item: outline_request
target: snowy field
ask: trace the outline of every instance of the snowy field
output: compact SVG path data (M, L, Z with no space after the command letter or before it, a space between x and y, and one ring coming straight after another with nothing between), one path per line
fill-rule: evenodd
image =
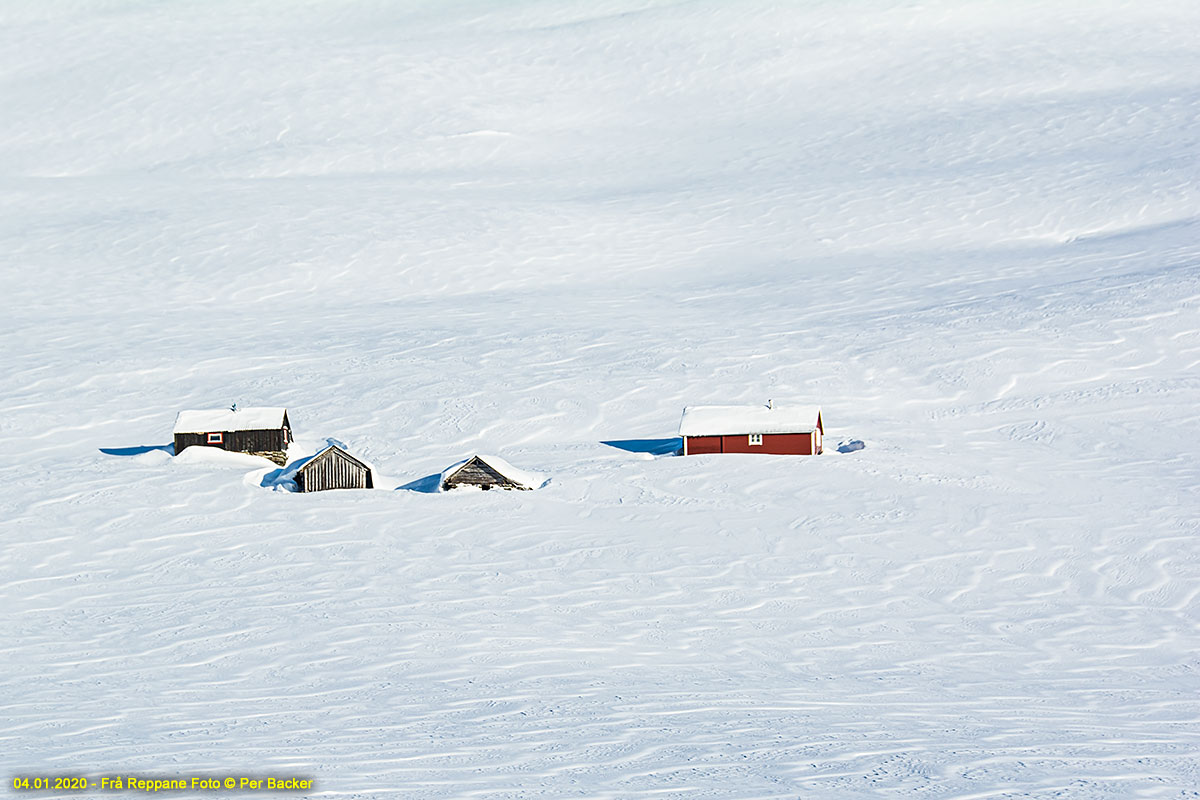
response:
M6 0L0 17L0 777L50 775L298 774L317 779L316 798L1126 799L1200 798L1200 7L1195 1L862 0L789 2L621 0L288 1ZM334 437L379 467L386 489L302 495L263 486L266 461L166 452L177 411L233 404L288 407L301 458ZM822 457L668 456L684 405L767 401L821 404L828 448ZM428 477L479 451L550 476L539 491L428 493Z

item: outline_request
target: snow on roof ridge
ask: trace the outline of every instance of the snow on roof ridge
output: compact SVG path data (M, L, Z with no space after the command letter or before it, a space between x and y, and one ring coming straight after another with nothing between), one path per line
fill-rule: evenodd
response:
M729 435L758 433L765 434L790 433L807 433L816 430L821 411L819 405L794 405L772 403L768 405L700 405L684 407L678 431L681 436Z
M544 482L545 478L543 474L528 470L521 469L516 467L506 460L494 455L477 454L478 458L486 463L490 467L505 477L516 482L535 488Z

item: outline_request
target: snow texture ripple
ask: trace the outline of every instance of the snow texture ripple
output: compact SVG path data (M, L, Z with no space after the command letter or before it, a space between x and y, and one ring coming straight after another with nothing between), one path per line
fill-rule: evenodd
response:
M0 774L311 774L324 798L1087 799L1200 797L1200 160L1200 8L1193 2L676 2L665 0L350 3L13 0L0 6L0 365ZM393 478L374 491L287 493L262 459L170 455L176 413L233 404L288 408L301 456L335 437ZM683 406L767 401L820 404L829 442L863 440L865 448L815 457L671 456ZM482 451L554 478L538 492L428 492L445 465Z

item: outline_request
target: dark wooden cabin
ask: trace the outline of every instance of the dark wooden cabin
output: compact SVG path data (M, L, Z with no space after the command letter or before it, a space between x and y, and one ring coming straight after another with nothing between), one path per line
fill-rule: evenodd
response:
M818 406L778 406L769 403L764 406L690 406L684 409L679 429L685 455L728 453L795 455L820 455L823 451L823 420L821 410Z
M475 455L468 459L452 466L442 473L440 485L442 490L449 490L464 486L471 486L486 490L493 488L527 490L538 488L544 481L541 475L516 468L506 461L495 456Z
M298 469L295 476L295 481L300 492L309 492L338 489L373 489L372 468L366 463L352 456L337 446L331 444L311 458Z
M235 408L179 412L174 428L174 443L176 456L189 446L207 446L264 457L280 465L286 464L286 449L293 440L286 408L247 408L239 409Z

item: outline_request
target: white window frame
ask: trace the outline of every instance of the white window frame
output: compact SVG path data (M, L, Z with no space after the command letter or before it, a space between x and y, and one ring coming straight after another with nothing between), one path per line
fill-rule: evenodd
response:
M219 432L209 432L206 436L206 444L223 444L223 433Z
M763 443L763 434L759 433L752 433L748 435L748 440L749 446L761 446Z

